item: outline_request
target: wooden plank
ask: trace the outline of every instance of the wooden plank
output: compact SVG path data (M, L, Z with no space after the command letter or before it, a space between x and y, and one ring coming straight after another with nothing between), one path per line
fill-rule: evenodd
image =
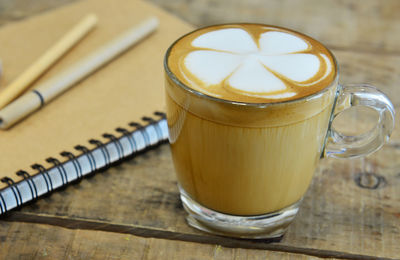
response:
M397 115L397 126L390 143L377 153L363 159L346 160L324 159L315 175L314 181L305 199L299 214L282 242L278 244L254 243L246 241L212 237L188 227L184 220L185 214L180 204L169 148L165 146L98 174L92 178L83 180L81 184L71 186L22 209L19 216L11 215L6 219L22 220L60 225L71 225L80 228L99 229L122 233L127 229L133 234L166 238L173 237L180 240L214 243L230 246L271 249L283 251L307 253L322 256L333 256L341 252L348 255L368 255L397 258L400 254L400 210L399 172L400 134L399 126L400 115ZM343 82L358 82L369 81L381 87L392 99L399 109L400 99L398 86L400 71L400 57L393 57L375 54L362 54L345 51L336 51L337 58L341 63ZM381 184L375 189L360 188L375 180L380 180ZM378 173L378 179L366 173Z
M370 53L355 53L351 51L346 51L334 50L333 52L339 64L339 80L341 84L360 83L368 83L374 85L387 94L395 106L400 106L400 90L399 86L400 78L400 57L398 56L383 55Z
M350 49L356 51L368 51L395 54L400 54L399 37L400 20L398 15L400 11L400 2L396 0L385 0L381 1L371 0L360 1L356 0L329 1L309 0L273 0L269 1L257 0L242 1L238 0L222 0L218 1L210 0L191 1L187 0L166 1L160 0L150 0L196 26L203 26L216 23L239 22L257 22L278 25L291 28L313 36L334 49ZM3 0L0 3L0 25L13 20L23 18L76 0L53 1L49 0L36 0L34 5L28 0L7 1Z
M18 20L37 14L41 12L50 10L75 1L77 0L56 0L58 1L50 0L38 0L34 2L23 0L12 1L6 0L0 0L0 26L7 23L11 21Z
M97 229L139 235L218 244L235 247L272 249L289 252L298 252L327 257L342 254L346 256L371 256L397 258L400 254L400 213L399 209L400 193L398 188L400 184L398 159L400 155L399 134L397 129L393 140L380 151L366 158L350 160L323 159L315 175L313 183L305 198L298 216L281 243L252 242L247 240L237 240L226 238L216 238L190 228L184 221L185 213L180 204L168 145L163 146L81 182L29 206L25 207L17 214L11 214L5 219L10 220L47 223L75 228ZM375 180L381 184L375 186Z
M123 259L144 259L148 260L157 259L263 259L321 259L305 255L252 249L228 248L217 245L198 244L191 242L186 242L152 238L145 238L132 235L100 231L70 229L41 224L15 223L2 221L0 224L0 260L25 259Z
M278 25L291 28L310 35L318 39L332 48L347 49L358 51L394 52L398 54L400 49L398 44L400 21L399 16L400 2L396 0L386 0L382 1L370 0L359 1L355 0L330 1L308 0L274 0L270 1L256 0L243 1L237 0L225 0L221 1L209 0L194 1L182 0L173 1L151 0L164 8L176 14L185 20L197 26L203 26L217 23L242 22L255 22Z

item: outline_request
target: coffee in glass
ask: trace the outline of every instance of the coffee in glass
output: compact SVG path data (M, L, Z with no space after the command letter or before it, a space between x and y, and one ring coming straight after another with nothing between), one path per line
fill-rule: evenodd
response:
M258 24L228 24L202 28L186 35L176 41L168 50L165 59L167 114L172 155L184 207L187 211L189 224L202 230L223 235L248 238L272 238L282 236L296 214L300 203L310 183L320 157L326 154L337 157L347 157L363 155L378 149L387 139L393 127L393 108L389 100L375 88L367 86L355 86L343 87L339 85L336 60L330 51L319 42L305 35L283 28ZM377 125L378 131L359 138L357 144L329 128L335 114L353 105L367 105L380 112L381 118Z

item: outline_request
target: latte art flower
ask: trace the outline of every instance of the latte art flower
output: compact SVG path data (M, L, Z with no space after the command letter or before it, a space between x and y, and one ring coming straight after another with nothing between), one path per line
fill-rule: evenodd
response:
M310 43L295 35L286 32L274 31L267 31L256 36L240 28L227 28L204 33L191 42L193 50L186 55L183 64L194 78L201 83L206 89L216 85L221 85L231 91L250 96L259 96L274 99L288 98L297 95L296 86L304 88L320 81L331 72L332 66L326 55L315 51Z

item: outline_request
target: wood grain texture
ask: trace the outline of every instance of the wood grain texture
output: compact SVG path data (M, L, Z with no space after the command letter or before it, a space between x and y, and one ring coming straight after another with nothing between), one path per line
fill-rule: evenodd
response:
M350 160L324 159L315 175L314 180L305 198L298 216L281 243L268 244L262 241L258 242L213 237L193 229L184 222L185 213L180 204L168 145L163 145L158 149L149 152L83 181L78 185L71 186L21 210L8 216L7 220L22 220L40 223L50 223L75 228L97 229L139 235L208 243L216 243L227 246L249 248L257 248L302 253L307 252L312 255L338 257L340 253L350 258L373 256L395 258L400 255L400 212L398 208L400 197L398 188L400 184L399 165L400 148L397 144L398 139L393 139L393 142L387 145L380 151L366 158ZM379 185L374 185L374 180L378 181Z
M151 0L156 3L194 25L201 26L219 23L240 22L254 22L278 25L291 28L310 35L328 45L328 47L342 49L350 49L356 51L369 51L399 54L400 46L398 45L400 26L399 14L400 10L400 2L396 0L385 0L381 1L371 0L358 1L354 0L323 1L315 0L274 0L270 1L256 0L243 1L237 0L201 0L197 1L179 0L173 1Z
M400 79L400 56L388 55L382 55L374 53L357 53L350 51L333 50L334 55L335 55L339 65L339 80L341 84L360 83L366 83L371 84L377 87L385 93L391 100L395 106L400 106L400 89L399 85Z
M39 0L35 1L23 0L0 0L0 26L13 21L22 19L36 14L56 8L66 4L73 2L77 0Z
M111 259L139 256L149 260L165 256L176 258L246 259L286 259L308 258L312 256L363 259L375 257L400 258L400 144L399 115L397 115L396 128L389 143L380 151L365 158L348 160L326 159L322 160L296 219L281 243L268 243L261 241L240 240L211 236L191 228L185 222L185 214L180 202L169 147L165 145L69 187L0 218L0 252L9 252L8 259L30 259L32 255L42 259L44 253L55 258L62 258L68 255L76 259L96 258L104 259L104 255ZM332 49L339 62L342 83L354 83L367 82L375 85L389 95L398 110L400 106L400 37L400 1L394 0L347 0L329 1L307 0L273 0L269 1L255 0L244 1L234 0L178 0L174 1L148 0L161 6L187 21L198 26L235 21L268 23L293 28L315 37ZM19 19L74 1L70 0L37 0L34 4L27 0L0 0L0 25ZM39 224L25 224L17 221L33 222ZM211 244L222 245L238 249L216 246ZM255 248L279 251L252 250ZM10 252L22 252L18 256Z
M141 259L145 260L166 259L214 259L218 260L243 259L320 259L320 258L297 254L252 249L228 248L217 245L209 245L190 242L175 241L163 239L149 238L145 238L132 235L100 231L94 231L62 228L48 225L21 223L0 222L0 260L29 259L29 260L40 259L99 259L103 260L112 259Z

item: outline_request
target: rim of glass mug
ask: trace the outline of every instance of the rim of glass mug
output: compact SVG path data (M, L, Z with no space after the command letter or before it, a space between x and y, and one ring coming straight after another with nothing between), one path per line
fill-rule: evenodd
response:
M325 45L311 37L302 33L286 28L278 26L271 25L258 23L227 23L223 24L218 24L202 27L187 33L175 40L167 50L164 59L164 68L169 78L177 85L187 92L201 98L208 99L217 102L227 104L240 106L255 107L263 108L268 106L281 105L317 98L322 95L327 91L334 85L338 84L339 73L338 64L336 58L333 54ZM212 96L206 94L192 88L188 86L177 78L174 73L170 69L168 63L169 56L171 51L176 44L182 39L191 34L196 32L207 28L225 25L237 25L239 24L248 24L264 26L275 28L292 32L312 39L320 44L327 50L329 54L332 58L334 64L335 74L331 82L326 86L322 89L312 94L295 99L273 102L256 103L246 102L233 101ZM336 96L334 101L336 101Z

